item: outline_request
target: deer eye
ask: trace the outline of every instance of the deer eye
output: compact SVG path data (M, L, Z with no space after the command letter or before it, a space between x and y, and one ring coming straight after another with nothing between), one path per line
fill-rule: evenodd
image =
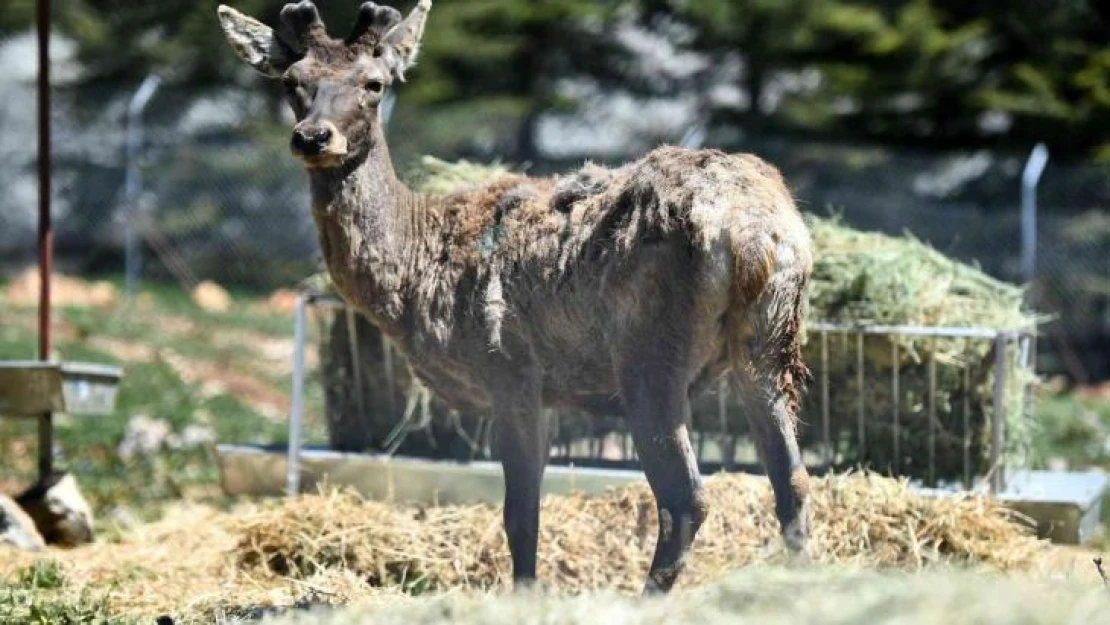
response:
M373 79L366 82L365 88L372 93L378 94L382 92L384 88L384 84L381 80Z

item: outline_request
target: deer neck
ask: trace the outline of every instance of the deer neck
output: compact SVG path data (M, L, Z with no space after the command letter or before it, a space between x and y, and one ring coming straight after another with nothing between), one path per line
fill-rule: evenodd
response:
M381 128L375 127L370 148L365 157L339 169L309 170L313 215L317 226L322 251L333 284L346 301L369 315L386 332L399 327L405 314L405 294L410 256L416 251L414 231L425 201L423 197L408 189L395 174Z

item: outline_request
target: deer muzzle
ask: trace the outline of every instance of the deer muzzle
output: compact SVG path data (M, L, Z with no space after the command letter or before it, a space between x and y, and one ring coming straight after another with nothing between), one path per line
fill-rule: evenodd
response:
M334 124L328 121L301 123L294 128L291 143L291 151L309 167L313 168L334 167L348 154L348 147L346 137L340 133Z

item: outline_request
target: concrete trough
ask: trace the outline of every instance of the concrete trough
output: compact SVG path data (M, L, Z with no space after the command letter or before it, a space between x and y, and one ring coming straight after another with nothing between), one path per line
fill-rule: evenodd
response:
M501 468L497 462L481 461L465 463L337 452L324 449L305 448L300 455L299 483L301 492L311 492L327 486L349 487L369 499L438 505L476 503L500 503L503 491ZM1011 471L1006 490L997 496L1004 504L1035 521L1040 536L1062 544L1079 544L1101 532L1101 502L1108 481L1102 472ZM288 451L283 447L220 445L218 451L223 488L231 496L280 496L286 494L288 479ZM543 494L599 493L645 480L639 471L579 467L549 466L543 485ZM923 495L948 496L954 492L920 488Z
M1007 480L1007 488L997 497L1009 507L1036 521L1039 536L1064 544L1077 544L1084 543L1102 533L1101 510L1107 484L1107 475L1100 471L1078 472L1013 471Z
M312 492L324 487L350 487L369 499L440 505L488 502L501 503L503 484L500 463L486 461L469 462L437 461L382 455L345 453L328 450L305 448L300 455L300 492ZM286 494L288 460L285 448L230 445L220 445L218 451L223 489L230 495L253 496L278 496ZM602 493L609 489L643 481L643 475L636 471L579 467L549 466L545 474L542 494Z

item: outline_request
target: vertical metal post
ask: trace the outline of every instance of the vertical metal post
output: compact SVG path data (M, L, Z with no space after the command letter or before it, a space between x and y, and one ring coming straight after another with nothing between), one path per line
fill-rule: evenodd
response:
M731 459L727 457L726 447L728 446L729 434L728 420L729 374L724 374L718 381L718 408L719 432L717 437L720 456L720 460L722 468L727 468L731 466Z
M38 0L36 13L38 65L37 92L38 104L38 157L39 207L38 244L40 283L39 316L39 358L44 361L50 360L52 349L51 322L51 276L53 260L53 233L51 209L51 141L50 66L49 53L51 4L49 0ZM40 479L44 482L53 471L53 422L51 411L38 416L38 467Z
M965 363L963 367L963 386L962 409L963 451L963 481L965 489L972 489L971 446L970 399L971 387L970 364Z
M866 454L866 424L865 411L866 407L864 383L864 368L865 364L864 357L864 334L862 330L857 333L856 352L857 400L858 439L859 451L859 455L862 459Z
M148 75L140 85L129 102L127 113L127 139L126 150L127 162L125 182L125 194L127 205L127 218L125 224L125 289L127 297L131 300L136 295L139 276L141 272L141 254L138 231L141 226L141 219L139 205L141 190L141 173L138 162L138 157L142 144L142 113L160 83L160 78L155 75Z
M1035 278L1035 256L1037 236L1036 212L1036 190L1041 176L1048 160L1048 152L1043 143L1038 143L1030 154L1022 173L1021 206L1021 236L1022 251L1021 262L1022 280L1030 284Z
M294 496L300 492L300 460L305 373L306 314L309 298L308 294L299 294L297 301L294 322L294 355L292 389L292 402L290 418L288 451L287 456L287 495Z
M822 426L823 458L826 468L830 468L833 460L830 426L830 398L829 387L830 379L828 349L828 331L821 330L821 388L822 398L821 410Z
M991 433L990 463L991 469L991 492L998 493L1005 489L1006 481L1003 455L1005 419L1006 412L1005 408L1006 398L1008 347L1008 335L1000 332L995 340L995 376Z
M936 485L936 441L937 433L936 410L936 397L937 393L936 382L936 359L937 341L934 336L930 341L930 351L928 361L928 390L927 407L928 429L928 483L931 487Z
M384 331L381 335L381 345L383 357L383 362L384 374L386 379L387 391L385 396L386 404L386 408L391 419L396 415L394 397L395 390L394 367L393 361L392 346Z
M1019 340L1019 367L1032 370L1035 374L1035 358L1036 344L1035 337L1030 333L1021 332ZM1032 421L1034 409L1033 381L1026 381L1022 388L1022 408L1021 415L1023 422L1028 423Z
M894 458L893 471L896 475L900 472L901 456L900 427L900 395L898 335L891 335L892 377L892 445Z
M356 404L358 408L360 420L365 419L367 414L365 401L364 382L360 356L361 352L358 339L357 321L356 314L350 306L344 306L342 310L345 315L348 334L348 348L350 352L352 365L352 372L354 379L354 387L356 394ZM336 345L331 349L339 349Z

